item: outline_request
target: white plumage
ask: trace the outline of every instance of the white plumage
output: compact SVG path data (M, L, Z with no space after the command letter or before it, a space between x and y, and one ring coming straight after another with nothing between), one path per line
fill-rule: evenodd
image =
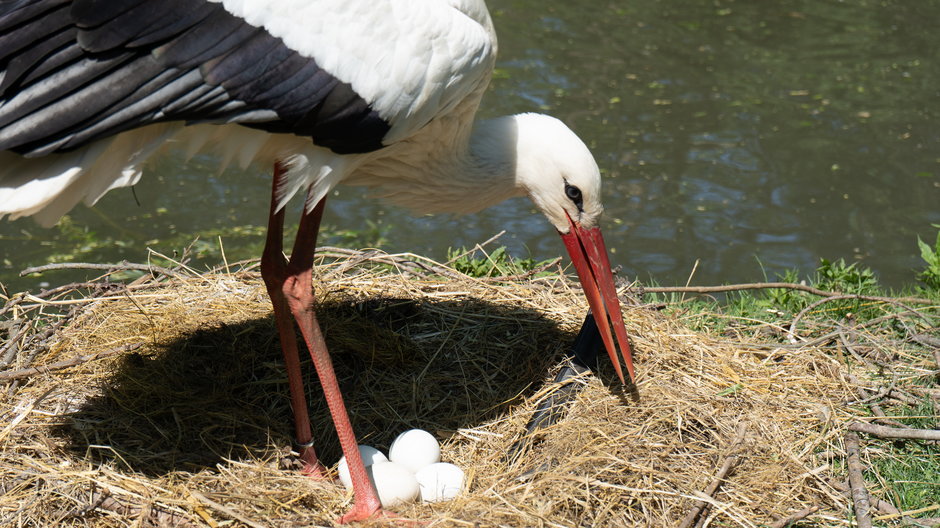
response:
M485 88L495 61L496 37L484 2L463 0L377 0L371 1L325 0L296 0L273 2L254 0L220 0L225 9L255 26L263 27L302 55L313 58L326 70L344 82L349 82L355 91L374 106L382 117L394 123L385 140L390 143L409 137L434 118L447 114L468 97ZM367 39L351 37L368 35Z
M434 139L434 149L463 143L495 62L496 39L483 1L395 0L363 1L333 0L297 0L273 2L254 0L210 0L255 26L264 28L303 56L315 59L322 68L349 85L393 125L382 142L390 146L413 137L435 119L447 122L424 133ZM246 167L252 160L268 166L278 159L289 160L289 183L281 205L301 189L314 185L313 199L318 200L365 162L388 157L389 153L339 156L304 139L263 133L234 125L210 128L163 124L128 131L72 152L52 155L33 161L8 153L0 153L0 216L9 215L11 219L33 215L41 225L50 226L81 201L91 206L109 190L137 183L147 160L168 148L181 147L190 155L206 151ZM491 203L465 204L466 195L455 207L442 206L441 200L410 197L406 189L378 190L395 203L419 212L475 211ZM395 154L418 159L427 156L425 142L418 140L397 148ZM352 177L364 185L389 178ZM420 205L429 201L435 204L433 211Z
M601 214L600 172L588 148L565 124L546 115L522 114L476 122L475 115L495 63L496 39L484 1L480 0L19 0L0 4L0 217L32 216L49 226L81 201L91 205L110 189L136 184L150 159L173 147L191 156L199 152L215 152L223 168L230 163L275 165L267 241L261 261L262 275L271 298L287 370L300 457L311 474L323 471L313 450L293 323L300 329L316 368L348 462L357 500L342 522L374 516L380 505L364 468L314 310L311 273L316 236L328 191L340 183L368 187L377 196L419 212L473 212L516 195L527 194L561 235L580 278L609 356L623 380L617 346L632 378L630 350L598 220ZM283 204L301 190L307 200L290 260L282 253Z

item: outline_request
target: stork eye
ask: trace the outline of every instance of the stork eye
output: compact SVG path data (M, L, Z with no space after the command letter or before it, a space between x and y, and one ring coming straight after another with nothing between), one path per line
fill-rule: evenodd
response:
M581 190L577 187L569 184L566 181L565 186L565 191L566 195L577 207L579 211L583 211L583 199Z

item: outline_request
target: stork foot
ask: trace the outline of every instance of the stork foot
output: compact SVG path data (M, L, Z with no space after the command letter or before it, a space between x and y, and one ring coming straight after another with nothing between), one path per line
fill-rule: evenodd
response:
M390 518L394 518L394 514L381 509L381 505L377 500L375 504L366 502L355 502L352 508L346 513L337 519L337 524L345 524L353 522L365 521L371 519Z
M350 511L337 519L337 524L345 524L370 520L382 520L393 524L405 526L422 526L428 523L406 519L399 516L393 512L383 509L379 506L375 509L371 509L365 506L360 506L357 502Z
M311 477L315 480L329 480L326 469L319 461L312 447L309 446L301 448L299 458L303 466L300 472L305 476Z

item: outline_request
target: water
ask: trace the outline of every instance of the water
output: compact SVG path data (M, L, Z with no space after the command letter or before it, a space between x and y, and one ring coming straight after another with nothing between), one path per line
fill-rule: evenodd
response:
M552 0L494 0L489 3L500 37L500 59L493 85L484 102L485 116L534 110L552 114L570 124L591 147L604 174L606 214L603 226L614 263L630 275L666 283L684 283L695 267L694 284L760 280L791 268L810 274L821 258L854 260L875 270L888 286L910 284L920 266L915 237L932 240L940 217L940 128L937 124L940 34L935 31L940 2L846 0L761 2L700 0L622 0L601 3ZM147 246L171 256L199 238L193 249L211 265L219 262L219 235L229 260L260 255L269 189L267 169L218 173L213 159L201 158L187 165L171 157L159 161L134 190L113 191L93 209L78 207L65 225L48 231L27 220L0 223L0 281L14 288L34 287L40 281L62 282L76 275L17 279L19 269L53 260L100 262L147 260ZM359 188L341 188L330 201L325 224L367 233L357 239L331 238L332 242L356 244L382 237L384 250L417 252L444 259L447 248L472 245L506 229L500 241L515 254L549 258L565 253L556 234L525 199L514 200L476 215L419 217L363 197Z

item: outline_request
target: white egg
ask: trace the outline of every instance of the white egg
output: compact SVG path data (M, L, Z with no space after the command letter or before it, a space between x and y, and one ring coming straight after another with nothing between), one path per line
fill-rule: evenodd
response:
M358 448L364 464L367 468L375 463L388 461L388 458L380 451L373 447L365 445L359 445ZM337 464L337 469L340 481L343 483L347 490L352 489L352 483L347 461L344 455Z
M424 467L440 461L440 446L435 437L426 431L418 429L413 429L400 434L391 444L389 452L389 460L404 466L413 472L417 472Z
M418 471L415 476L420 488L420 495L423 502L435 502L452 499L461 493L465 480L464 471L452 464L445 463L436 463L427 466Z
M413 473L405 467L394 462L378 462L370 466L367 470L375 486L380 501L383 508L392 508L407 502L415 500L419 494L419 485Z

